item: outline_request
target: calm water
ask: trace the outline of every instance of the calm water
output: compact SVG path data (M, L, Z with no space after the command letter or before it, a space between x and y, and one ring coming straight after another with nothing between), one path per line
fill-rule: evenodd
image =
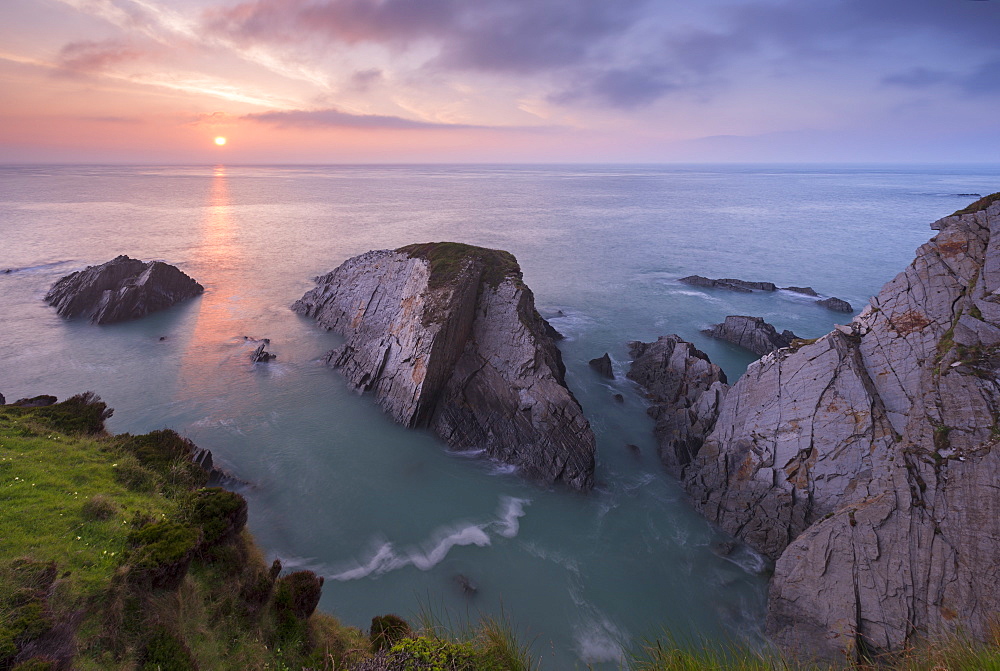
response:
M213 451L218 462L247 482L251 528L264 548L290 568L310 568L327 577L321 608L360 628L385 611L412 617L422 605L459 622L504 609L551 669L615 668L624 648L669 629L677 637L760 639L766 588L765 563L744 547L724 557L717 550L727 539L693 512L677 484L660 469L642 398L623 377L628 364L625 342L675 332L694 341L735 380L751 358L698 332L729 314L754 314L804 337L819 336L850 317L831 313L794 294L746 295L698 290L675 282L691 273L812 286L822 294L845 298L858 307L912 259L913 250L932 235L927 224L974 200L956 195L1000 190L1000 167L855 168L756 166L619 167L63 167L0 168L0 269L16 269L0 276L0 391L8 398L96 390L116 411L109 428L137 433L170 426ZM561 343L571 385L598 435L598 489L588 496L525 484L503 467L450 454L432 436L398 427L318 360L339 341L288 310L318 275L367 250L442 239L507 249L518 257L541 311L569 338ZM134 323L103 327L61 320L41 299L59 276L120 254L175 263L207 287L203 297ZM244 336L271 337L275 363L250 365ZM620 377L610 384L589 371L586 361L609 351ZM459 574L479 587L474 596L462 593Z

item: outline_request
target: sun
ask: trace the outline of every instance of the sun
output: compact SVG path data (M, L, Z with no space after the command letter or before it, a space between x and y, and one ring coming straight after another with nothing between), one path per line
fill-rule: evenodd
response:
M214 142L216 145L221 146L225 145L227 143L227 139L226 138L222 136L217 136L219 137L215 137Z

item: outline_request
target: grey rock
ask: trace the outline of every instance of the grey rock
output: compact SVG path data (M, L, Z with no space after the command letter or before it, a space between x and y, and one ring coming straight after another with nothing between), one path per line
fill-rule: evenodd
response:
M958 631L983 641L1000 606L1000 499L996 479L1000 461L997 437L1000 417L1000 201L975 212L948 217L931 225L941 233L917 250L915 261L887 285L852 322L809 344L773 352L752 364L723 400L715 427L685 472L684 483L697 505L709 518L776 561L770 588L767 631L775 642L803 657L837 662L860 652L900 651L914 638Z
M779 334L773 326L760 317L744 316L727 316L724 322L702 331L706 335L729 342L760 356L784 347L788 346L799 337L787 329Z
M758 291L773 292L777 290L776 285L770 282L754 282L731 278L712 279L696 275L681 278L679 281L686 284L711 288L718 288L725 289L742 293L750 293L754 291Z
M810 287L801 287L792 286L788 287L783 287L782 290L788 291L813 297L817 297L819 294L815 290Z
M850 303L842 299L835 297L831 297L821 300L817 300L816 303L830 310L845 313L850 313L854 311Z
M29 408L50 406L56 404L58 401L57 397L50 395L40 395L35 397L19 399L11 404L12 406Z
M589 366L595 370L602 376L609 379L615 379L611 361L608 353L606 353L602 356L589 361Z
M106 324L138 318L155 311L164 309L204 291L201 285L174 266L158 261L144 262L122 255L106 263L75 272L57 281L44 299L56 308L59 315L67 318L84 317L97 324Z
M725 373L702 352L676 335L661 336L655 343L629 342L628 347L633 360L627 376L645 389L652 404L647 411L654 420L660 458L669 471L679 477L701 448L703 441L714 425L720 402L728 390Z
M266 339L250 354L251 361L255 363L259 362L263 362L265 363L276 358L276 355L265 350L270 341Z
M625 400L623 395L619 393L615 393L613 396L614 400L619 403L624 403L624 399Z
M546 483L561 482L585 491L593 486L595 440L590 426L565 382L562 358L535 307L532 292L524 284L516 260L509 253L453 243L431 243L392 250L374 251L349 259L331 273L317 279L317 286L292 306L296 312L315 318L321 326L346 336L345 345L330 353L327 363L339 369L356 389L373 393L381 408L406 427L428 427L455 449L484 451L488 457L517 466L523 476Z

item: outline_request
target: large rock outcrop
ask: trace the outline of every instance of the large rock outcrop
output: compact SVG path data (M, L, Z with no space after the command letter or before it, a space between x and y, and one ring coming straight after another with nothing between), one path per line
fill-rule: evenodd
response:
M775 641L800 655L840 661L845 653L901 649L915 635L931 635L961 629L967 634L985 639L1000 609L1000 450L1000 383L1000 195L931 225L941 232L918 250L914 263L886 285L854 321L813 342L771 353L753 364L724 399L715 428L685 472L685 484L706 516L776 560L769 598L768 631Z
M429 243L392 250L373 251L350 259L333 271L317 279L317 286L293 305L293 310L316 319L322 327L346 336L346 343L327 358L359 390L373 392L378 402L397 422L409 427L429 427L455 449L480 450L493 459L517 466L522 476L548 483L560 481L583 491L593 486L595 439L581 408L565 384L561 355L535 307L531 290L524 284L516 258L506 252L453 243Z
M644 387L651 404L647 412L655 421L654 431L658 441L659 454L662 462L674 474L679 476L699 451L705 438L714 427L720 404L729 389L725 373L702 352L676 335L667 335L652 343L633 341L628 344L633 361L626 376Z
M200 294L205 290L200 284L174 266L158 261L145 262L122 255L106 263L75 272L57 281L44 299L56 308L59 315L67 318L84 317L97 324L106 324L139 318L149 313L167 308L183 300Z
M779 334L773 326L760 317L732 315L726 317L723 323L713 325L712 328L701 331L711 337L727 341L760 356L790 345L799 337L787 329Z

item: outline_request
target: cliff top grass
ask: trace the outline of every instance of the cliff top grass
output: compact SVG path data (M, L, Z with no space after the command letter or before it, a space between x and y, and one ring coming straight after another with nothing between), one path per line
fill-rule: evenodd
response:
M1000 191L986 196L974 202L968 206L953 213L953 216L958 216L966 214L970 214L987 209L991 205L1000 200Z
M521 269L515 257L507 251L480 247L457 242L432 242L412 244L402 247L394 251L406 254L413 258L426 259L430 265L431 274L429 284L432 289L449 284L454 280L470 260L481 260L484 266L483 281L495 288L507 277L521 283L522 277Z
M280 561L268 565L246 528L246 501L237 493L205 487L208 475L190 461L196 446L168 429L139 436L105 434L102 422L112 413L97 396L87 393L48 407L0 406L0 612L0 671L129 669L194 671L205 669L341 670L363 663L368 670L381 668L377 656L390 654L373 624L373 636L339 623L335 618L315 611L323 580L306 570L280 577ZM428 630L413 631L399 618L388 616L411 643L391 635L392 661L424 670L423 663L447 662L449 671L519 671L533 668L525 647L518 644L509 625L486 620L459 642Z

